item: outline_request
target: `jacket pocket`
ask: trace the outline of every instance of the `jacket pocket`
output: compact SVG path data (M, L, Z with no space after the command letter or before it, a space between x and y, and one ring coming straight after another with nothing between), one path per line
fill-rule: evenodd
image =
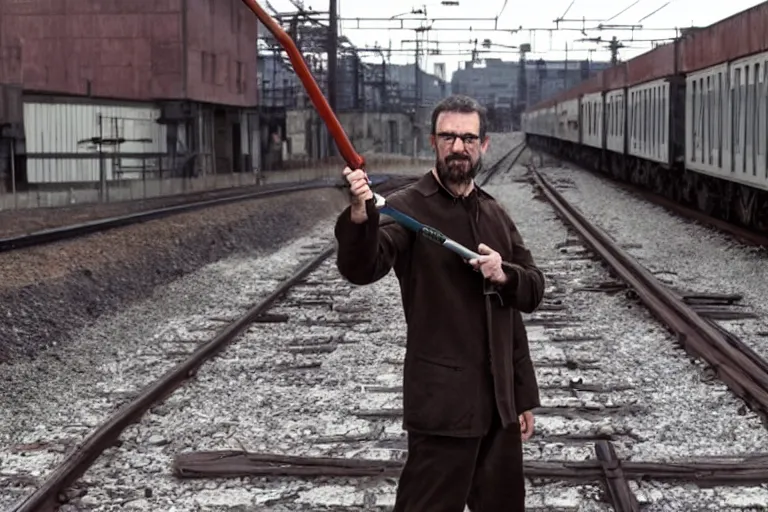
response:
M413 357L418 360L422 363L428 365L432 365L451 370L459 372L464 370L464 367L458 365L454 360L437 358L421 355L417 355Z
M419 355L415 355L406 361L404 372L403 404L405 427L429 433L463 432L473 428L476 383L472 377L475 373L472 369L460 366L456 361Z

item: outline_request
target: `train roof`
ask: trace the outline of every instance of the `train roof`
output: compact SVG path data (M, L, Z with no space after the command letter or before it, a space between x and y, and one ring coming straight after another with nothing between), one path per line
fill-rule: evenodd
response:
M528 108L526 113L550 107L557 103L575 99L585 94L629 87L680 73L688 73L740 58L752 54L768 50L768 0L758 5L735 14L704 28L688 29L679 40L659 46L632 59L601 71L586 80L567 90L559 93Z

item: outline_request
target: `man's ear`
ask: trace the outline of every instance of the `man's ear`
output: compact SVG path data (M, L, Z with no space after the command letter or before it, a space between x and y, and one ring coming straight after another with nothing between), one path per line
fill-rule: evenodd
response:
M481 147L483 152L487 151L488 148L490 143L490 136L486 134L481 144Z
M436 147L436 139L435 135L430 135L429 139L430 141L430 145L434 150L438 149Z

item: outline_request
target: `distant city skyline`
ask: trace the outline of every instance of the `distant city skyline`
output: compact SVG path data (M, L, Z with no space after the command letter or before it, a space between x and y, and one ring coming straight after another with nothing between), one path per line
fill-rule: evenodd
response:
M340 32L359 47L392 47L391 64L413 64L416 32L376 28L396 25L397 21L383 21L392 17L411 18L405 25L413 29L421 23L412 19L421 15L409 14L412 10L426 10L428 18L453 18L449 21L436 20L432 24L433 30L425 32L428 41L420 46L440 50L443 54L422 56L421 68L428 73L435 73L435 64L444 66L447 81L465 61L471 60L471 50L476 46L469 41L477 39L476 48L483 50L483 39L491 39L490 51L477 54L479 58L500 58L506 61L518 60L518 46L524 43L532 45L528 60L580 60L609 61L610 53L607 43L615 36L626 47L619 50L619 60L626 60L652 49L651 39L670 40L677 33L666 29L707 26L761 3L754 0L732 0L728 2L704 3L693 0L625 0L619 3L602 0L551 0L533 10L514 0L497 0L481 2L453 1L459 5L443 6L440 0L393 0L377 3L339 0L339 15L347 21L340 22ZM270 0L263 3L281 12L295 12L297 0ZM614 25L642 25L644 30L595 30L600 23ZM328 1L305 1L304 8L327 13ZM570 30L555 31L555 19L561 17L577 21L564 22L559 25ZM354 21L353 18L378 18L382 21ZM374 62L381 57L371 57L364 60ZM524 30L514 33L510 31L522 26ZM598 42L578 40L600 38ZM529 28L548 29L533 32ZM504 31L488 31L495 27Z

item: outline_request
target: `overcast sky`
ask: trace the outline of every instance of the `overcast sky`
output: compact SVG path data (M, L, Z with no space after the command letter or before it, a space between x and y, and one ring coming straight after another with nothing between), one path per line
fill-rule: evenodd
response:
M432 31L424 33L430 41L427 45L430 49L438 47L447 55L431 55L422 59L422 67L433 73L434 63L445 63L448 79L460 63L470 58L471 39L490 39L495 44L514 46L530 42L532 49L529 59L563 60L567 44L569 59L609 60L610 55L605 42L615 36L628 48L620 49L620 58L625 60L649 50L652 43L640 40L671 38L676 31L660 30L694 26L705 26L761 3L754 0L617 0L540 0L536 1L506 0L458 0L459 6L442 6L440 0L339 0L340 17L345 18L389 18L403 14L412 18L419 15L407 14L413 9L426 9L428 18L458 18L454 21L432 21ZM411 49L407 52L392 52L391 63L414 63L413 41L416 37L415 30L389 30L380 27L395 27L396 21L361 21L359 30L355 21L342 21L342 32L359 47L371 47L375 44L395 50ZM510 61L518 58L516 49L494 47L495 53L483 53L480 57L495 57ZM643 30L595 30L599 22L617 25L643 25ZM305 8L320 11L328 11L328 0L303 0ZM269 0L270 5L281 12L296 11L290 0ZM561 17L588 21L560 23L560 28L577 29L555 31L555 19ZM576 41L585 38L603 37L602 43ZM404 22L409 29L419 26L419 21ZM497 18L488 20L469 21L468 18ZM493 29L495 24L499 31L480 31L476 29ZM515 33L509 31L522 26L523 30ZM579 31L583 26L587 26L586 35ZM529 28L548 29L530 32Z

